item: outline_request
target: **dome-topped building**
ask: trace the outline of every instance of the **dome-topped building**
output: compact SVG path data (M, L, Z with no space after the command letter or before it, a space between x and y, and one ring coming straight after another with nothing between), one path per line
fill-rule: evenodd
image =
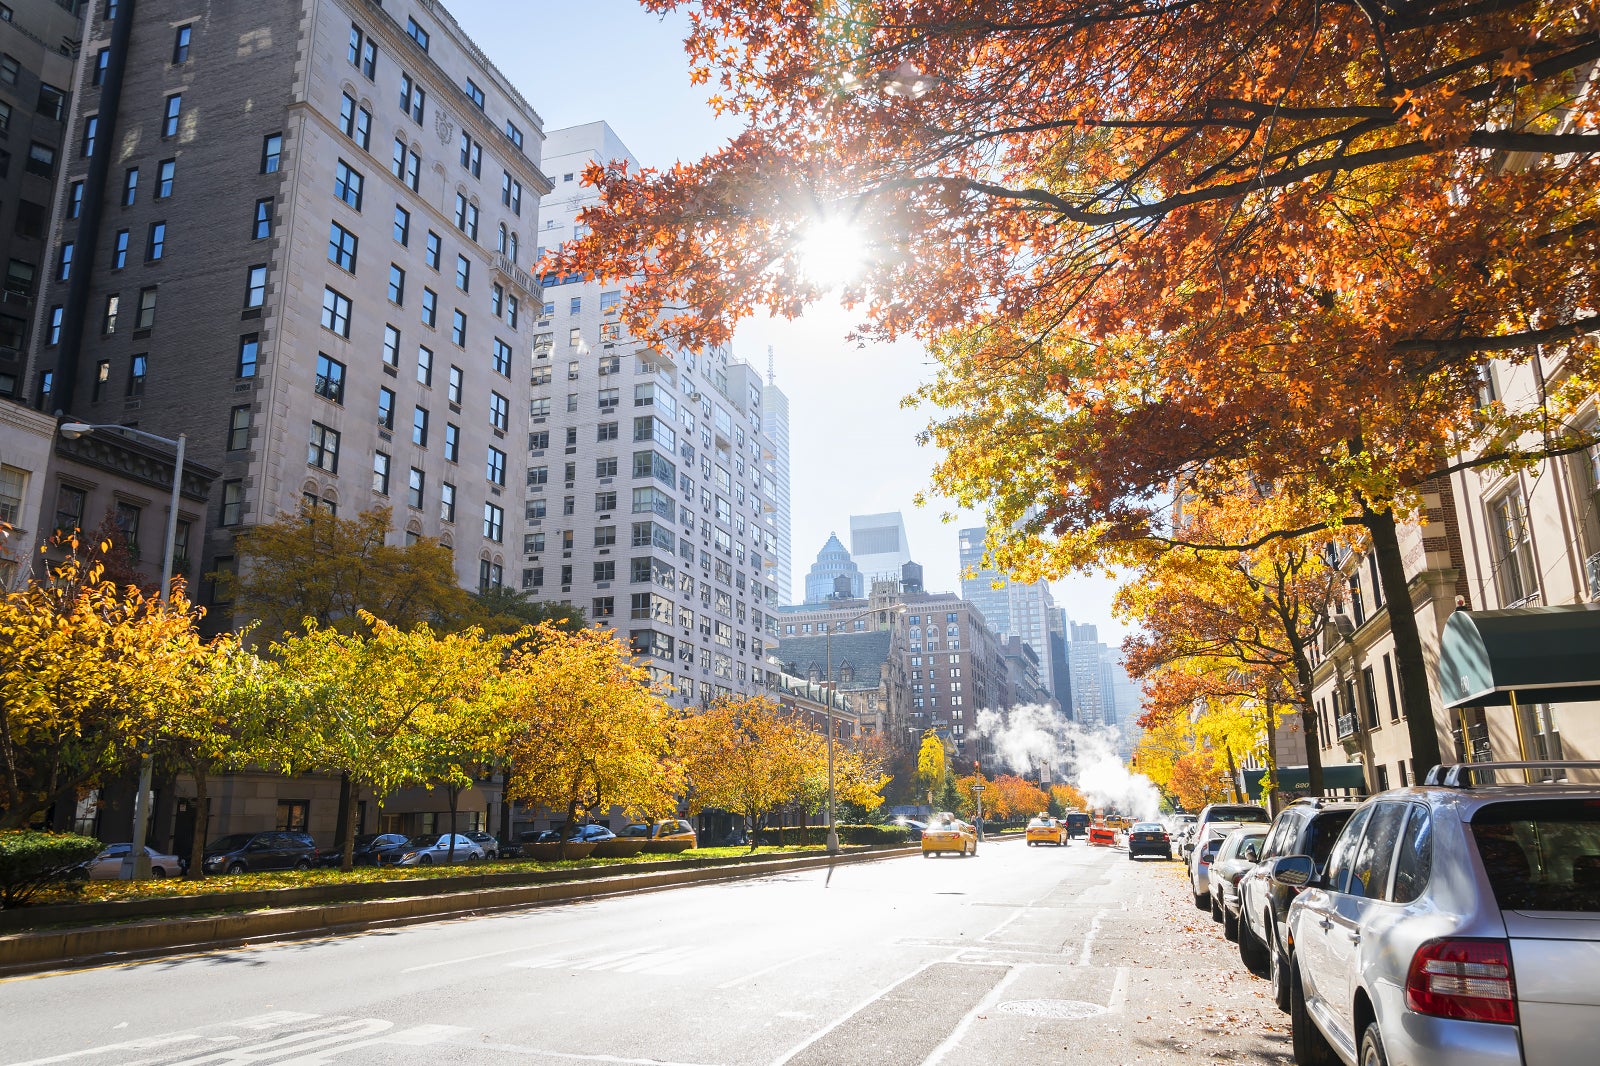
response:
M805 603L823 603L836 597L836 591L842 583L847 582L847 598L860 599L864 593L863 578L859 569L835 533L831 535L820 551L805 580Z

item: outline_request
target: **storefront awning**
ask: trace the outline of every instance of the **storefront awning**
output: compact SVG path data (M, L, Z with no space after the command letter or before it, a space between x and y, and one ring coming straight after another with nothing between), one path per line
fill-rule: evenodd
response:
M1323 790L1346 789L1365 790L1364 768L1359 764L1323 765ZM1309 792L1309 771L1307 765L1277 767L1277 789L1286 792ZM1245 795L1253 798L1260 795L1262 781L1266 773L1264 769L1247 769L1240 770L1243 777Z
M1441 640L1439 688L1446 706L1509 706L1515 697L1517 703L1559 703L1600 700L1600 604L1532 607L1497 611L1456 611L1449 617Z

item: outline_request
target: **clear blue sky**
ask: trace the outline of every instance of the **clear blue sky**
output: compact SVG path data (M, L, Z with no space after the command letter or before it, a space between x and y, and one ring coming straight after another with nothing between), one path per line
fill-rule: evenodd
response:
M922 565L931 591L958 591L957 527L981 524L981 515L969 514L956 524L940 522L941 506L913 507L913 494L926 488L936 455L916 443L914 435L928 423L928 413L900 409L899 402L930 374L924 350L912 343L857 349L844 340L850 322L838 309L818 309L797 322L754 320L739 327L734 354L764 368L769 344L775 352L778 384L790 398L795 592L829 532L838 531L848 547L848 515L900 510L905 516L911 553ZM682 45L687 20L656 18L629 0L445 0L458 22L542 116L547 131L604 119L645 165L663 166L711 152L737 130L730 123L716 121L704 101L711 90L690 85ZM1099 624L1102 640L1115 644L1123 632L1110 618L1111 583L1102 578L1074 578L1053 585L1056 599L1074 621Z

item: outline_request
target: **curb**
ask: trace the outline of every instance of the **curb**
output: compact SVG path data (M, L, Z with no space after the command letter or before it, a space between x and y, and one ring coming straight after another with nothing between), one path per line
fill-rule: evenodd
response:
M921 848L899 847L830 856L823 855L730 866L714 866L417 896L274 909L203 917L139 921L107 926L0 935L0 976L128 961L171 954L293 939L347 935L372 929L719 881L741 880L774 874L901 857L919 852Z

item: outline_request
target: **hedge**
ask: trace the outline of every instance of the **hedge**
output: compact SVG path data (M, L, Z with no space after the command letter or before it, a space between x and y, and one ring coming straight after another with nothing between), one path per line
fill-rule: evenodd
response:
M910 832L908 827L896 825L852 824L839 824L837 828L841 844L884 845L903 844L909 842ZM826 842L826 826L808 826L803 829L799 827L765 828L758 831L758 844L787 847L805 844L820 845Z
M0 908L11 908L24 905L37 891L53 883L72 879L78 866L96 856L103 848L99 841L81 835L23 830L0 833Z

